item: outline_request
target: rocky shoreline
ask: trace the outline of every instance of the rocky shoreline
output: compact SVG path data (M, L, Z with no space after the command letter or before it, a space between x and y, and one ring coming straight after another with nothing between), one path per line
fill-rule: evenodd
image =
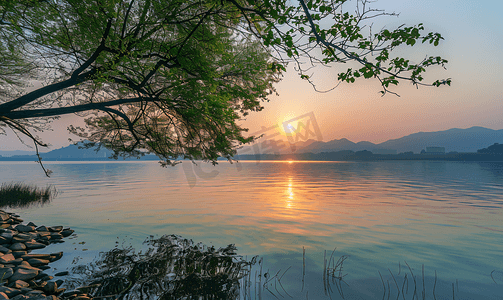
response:
M65 285L62 279L56 280L43 271L49 269L49 264L63 257L63 252L44 254L32 254L31 250L42 249L53 243L63 243L63 239L73 234L74 230L60 226L38 226L31 222L25 225L18 215L0 210L0 300L8 299L17 300L31 299L44 300L84 300L93 298L80 290L68 291L60 286ZM69 272L61 272L54 275L59 276L67 275Z

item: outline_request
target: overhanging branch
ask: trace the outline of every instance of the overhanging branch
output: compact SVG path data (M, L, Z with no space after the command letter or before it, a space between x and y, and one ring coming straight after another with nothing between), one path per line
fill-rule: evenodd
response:
M311 26L312 32L316 37L316 41L326 47L332 54L335 58L334 48L335 49L343 53L348 59L354 60L363 65L369 65L373 68L396 78L399 79L412 81L414 83L412 84L429 85L427 84L421 83L411 78L407 77L399 76L398 73L393 73L387 70L382 68L371 62L362 59L358 56L356 56L346 50L345 49L327 41L321 37L317 31L312 17L304 1L305 0L299 0L300 3L308 19L310 28Z
M156 99L150 98L138 97L134 98L121 99L104 102L95 103L91 103L66 107L43 109L12 111L1 115L12 120L31 118L47 117L68 114L86 111L95 110L102 110L106 108L118 105L131 103L135 103L143 101L151 102Z

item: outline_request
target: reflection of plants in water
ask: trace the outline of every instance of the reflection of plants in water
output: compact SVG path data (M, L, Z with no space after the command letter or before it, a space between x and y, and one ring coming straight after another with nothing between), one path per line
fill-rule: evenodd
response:
M239 280L247 275L251 265L256 261L248 262L236 255L236 248L233 244L217 250L213 247L206 247L201 244L195 244L191 241L174 235L170 235L144 242L151 247L144 253L136 253L133 248L120 249L116 248L103 254L100 259L88 266L79 266L74 268L74 273L83 275L80 280L75 280L74 285L86 284L85 292L102 299L237 299L239 295Z
M57 191L53 186L49 186L45 188L39 188L35 186L22 183L3 183L0 187L0 207L19 208L27 208L33 205L38 204L43 205L49 202L57 195Z
M330 296L333 292L332 288L332 284L335 285L340 296L344 299L344 295L342 287L342 283L348 284L342 279L348 274L343 274L343 264L346 259L349 258L349 255L344 255L338 258L337 262L334 256L336 248L334 249L327 262L326 257L326 251L325 250L324 257L323 280L325 296L326 295Z
M302 281L297 285L289 283L285 288L282 281L289 269L273 272L263 269L263 258L254 257L249 261L236 254L236 248L233 244L217 250L213 247L207 247L175 235L170 235L155 239L151 239L144 242L150 247L145 251L136 253L132 247L120 249L116 248L102 254L98 260L87 266L78 266L72 269L74 274L81 275L80 279L74 278L65 282L66 287L82 286L77 290L91 295L96 299L159 299L163 300L177 299L311 299L304 285L306 275L305 248L303 252ZM390 269L385 273L378 272L383 291L382 299L431 299L437 299L436 294L438 290L436 273L433 281L425 279L424 264L419 275L405 262L406 268L398 264L398 273L393 273ZM344 280L346 275L343 269L344 262L350 256L344 255L337 258L334 250L330 256L325 252L322 276L325 296L316 295L317 299L345 298L344 290L350 286ZM444 283L444 296L452 293L452 298L456 300L459 289L457 279L456 284ZM503 272L495 271L491 272L491 279L496 283L503 282ZM382 289L376 286L376 296ZM349 293L357 291L350 288Z

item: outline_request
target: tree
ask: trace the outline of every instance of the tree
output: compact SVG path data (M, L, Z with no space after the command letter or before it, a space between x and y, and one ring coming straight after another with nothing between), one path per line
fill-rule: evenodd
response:
M479 149L478 148L477 153L482 154L503 154L503 144L496 143L486 148Z
M383 95L390 91L389 87L405 80L416 85L436 85L450 84L450 79L435 81L431 84L423 83L423 74L427 67L447 63L440 57L427 57L419 63L390 55L400 45L413 46L419 41L431 43L436 46L442 38L438 33L423 33L423 25L381 30L374 34L367 23L377 17L390 14L370 8L368 0L315 0L298 4L282 0L202 0L198 1L164 0L25 0L8 2L0 5L0 117L0 130L6 127L31 139L38 146L46 146L34 133L46 129L51 118L70 113L85 114L87 128L69 128L75 133L93 143L98 143L114 151L114 156L139 156L148 151L156 154L168 164L178 157L216 162L219 156L231 158L239 145L252 141L256 137L245 137L246 130L236 122L251 111L261 111L261 101L267 101L287 64L294 62L301 78L311 81L306 71L313 65L355 62L358 68L350 67L338 75L338 81L352 83L358 78L375 78L381 82ZM45 81L43 87L24 93L25 84L35 78ZM333 20L332 26L324 26L328 20Z

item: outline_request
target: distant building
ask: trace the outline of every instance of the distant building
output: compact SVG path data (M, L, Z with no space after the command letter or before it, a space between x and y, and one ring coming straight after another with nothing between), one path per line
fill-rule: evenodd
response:
M403 152L399 154L401 155L412 155L415 153L412 151L407 151L409 152Z
M397 150L391 149L373 149L371 152L374 154L386 154L390 155L397 154Z
M424 154L445 154L445 147L426 147L426 152L425 150ZM422 151L421 153L423 153Z

